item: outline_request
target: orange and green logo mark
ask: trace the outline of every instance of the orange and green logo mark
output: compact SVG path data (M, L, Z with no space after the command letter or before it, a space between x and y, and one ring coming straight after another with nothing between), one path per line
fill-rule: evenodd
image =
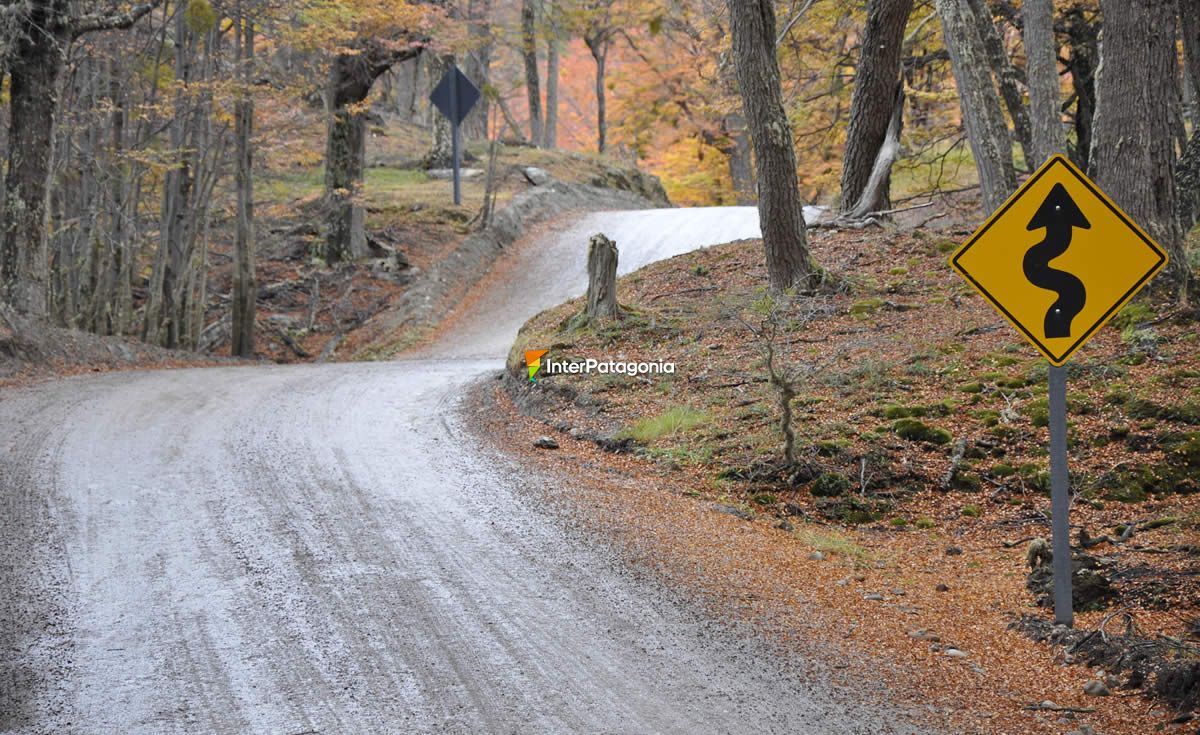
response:
M527 367L528 375L530 382L535 382L535 377L541 367L541 358L548 353L548 350L526 350L524 354Z

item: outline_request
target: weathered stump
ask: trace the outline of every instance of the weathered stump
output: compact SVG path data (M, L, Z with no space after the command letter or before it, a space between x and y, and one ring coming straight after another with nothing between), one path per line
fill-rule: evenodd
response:
M616 295L616 275L618 260L618 250L615 242L604 235L599 233L590 237L588 256L588 278L587 301L585 316L588 322L621 318Z

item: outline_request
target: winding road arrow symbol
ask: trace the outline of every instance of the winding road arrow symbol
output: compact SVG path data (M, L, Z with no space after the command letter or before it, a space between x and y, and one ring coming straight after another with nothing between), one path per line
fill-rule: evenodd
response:
M1086 290L1081 280L1074 275L1049 267L1050 261L1062 255L1072 242L1073 228L1090 229L1091 225L1062 184L1055 184L1027 226L1027 230L1046 229L1045 238L1026 252L1023 261L1023 271L1026 278L1037 287L1055 292L1059 297L1047 311L1044 323L1045 338L1071 337L1071 321L1083 310L1086 300Z

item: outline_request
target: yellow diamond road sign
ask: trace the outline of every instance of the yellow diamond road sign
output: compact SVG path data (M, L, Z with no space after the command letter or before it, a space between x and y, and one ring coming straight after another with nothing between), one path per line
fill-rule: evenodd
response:
M1013 324L1053 365L1061 365L1167 264L1167 253L1068 160L1058 154L1050 159L951 256L950 264Z

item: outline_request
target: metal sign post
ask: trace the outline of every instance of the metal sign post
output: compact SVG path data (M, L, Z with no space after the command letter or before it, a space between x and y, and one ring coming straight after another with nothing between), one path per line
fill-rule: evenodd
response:
M1072 560L1069 533L1069 488L1066 409L1066 362L1167 263L1167 253L1064 156L1051 156L951 257L950 264L1049 360L1049 410L1054 608L1056 623L1072 626Z
M451 127L452 157L453 201L456 206L461 204L461 152L460 125L479 99L480 90L453 64L430 95L430 100L449 120Z
M1069 533L1069 513L1070 499L1068 467L1066 404L1066 367L1050 365L1048 373L1052 534L1053 568L1053 598L1056 623L1073 626L1072 577L1072 560Z

